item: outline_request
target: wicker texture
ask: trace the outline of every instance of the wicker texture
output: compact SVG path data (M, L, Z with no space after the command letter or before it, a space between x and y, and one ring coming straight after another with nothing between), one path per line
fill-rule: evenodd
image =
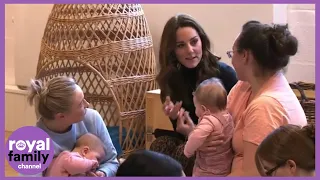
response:
M141 5L137 4L60 4L54 6L48 19L41 45L36 77L45 81L59 75L65 75L73 77L83 89L86 98L90 103L102 116L107 126L119 126L119 138L125 157L128 153L145 147L145 92L158 88L155 80L156 72L156 66L152 39L146 19ZM123 131L126 131L126 139L121 138Z
M314 94L315 90L315 84L311 83L301 82L293 82L295 83L290 83L291 89L299 91L296 94L305 112L308 122L309 123L315 123L315 98ZM308 92L308 91L313 93L308 96L306 92Z

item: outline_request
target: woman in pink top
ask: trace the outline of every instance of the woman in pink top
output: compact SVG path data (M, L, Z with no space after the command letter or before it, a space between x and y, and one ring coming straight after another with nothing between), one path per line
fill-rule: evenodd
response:
M290 32L287 26L263 24L257 21L249 21L243 25L242 31L236 40L233 46L233 50L228 52L229 57L232 58L232 63L237 73L239 81L231 91L228 97L228 109L234 119L235 127L232 143L235 154L232 166L232 172L229 176L259 176L254 159L257 148L264 138L274 130L283 125L290 124L305 126L307 122L305 114L296 96L290 87L288 82L281 70L288 65L289 57L296 54L298 45L298 41Z
M231 144L231 140L233 133L233 121L231 115L226 111L227 99L227 92L219 79L215 78L211 78L204 81L199 85L194 93L193 99L195 106L195 114L199 117L198 124L188 136L188 140L184 148L184 153L187 158L192 157L196 152L196 158L193 170L192 176L226 176L230 173L232 160L233 160L233 153ZM205 144L208 137L212 136L213 131L224 135L225 139L224 143L214 152L207 151L201 148Z
M288 82L282 72L282 69L288 65L289 57L296 54L298 47L298 41L290 32L287 26L263 24L257 21L249 21L243 25L242 31L234 43L233 50L227 52L236 71L239 81L232 89L228 96L228 103L227 108L234 120L235 127L232 144L235 155L230 176L260 176L255 164L254 156L258 146L264 138L274 130L282 125L291 124L305 126L307 122L305 114L297 98L290 87ZM183 123L180 120L180 128L187 134L193 130L194 126L191 122ZM216 142L223 140L222 136L211 139ZM208 149L217 148L219 143L214 147L207 147ZM182 119L187 121L187 118Z

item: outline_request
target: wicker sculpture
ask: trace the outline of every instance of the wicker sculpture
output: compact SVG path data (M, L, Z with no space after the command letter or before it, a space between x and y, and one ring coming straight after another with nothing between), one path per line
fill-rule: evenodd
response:
M47 22L41 45L41 50L37 67L37 73L36 78L46 81L55 76L64 75L73 77L83 89L86 98L90 103L102 116L108 128L117 128L122 151L124 157L131 152L145 147L145 92L158 88L155 81L156 67L152 39L142 7L138 4L62 4L54 6Z

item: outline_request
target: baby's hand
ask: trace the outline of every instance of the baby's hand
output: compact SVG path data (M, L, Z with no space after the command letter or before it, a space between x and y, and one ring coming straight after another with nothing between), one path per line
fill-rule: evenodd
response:
M92 169L95 169L99 167L99 165L98 161L94 160L92 160L93 162Z
M94 177L106 177L106 174L104 172L100 171L93 172L91 171L87 173L87 176Z
M95 174L99 177L105 177L106 176L104 172L100 171L96 171Z

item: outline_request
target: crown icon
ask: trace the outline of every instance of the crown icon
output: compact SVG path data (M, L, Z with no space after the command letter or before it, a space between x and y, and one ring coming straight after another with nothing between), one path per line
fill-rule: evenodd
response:
M25 143L20 142L22 143L17 144L17 147L22 148L25 146Z

